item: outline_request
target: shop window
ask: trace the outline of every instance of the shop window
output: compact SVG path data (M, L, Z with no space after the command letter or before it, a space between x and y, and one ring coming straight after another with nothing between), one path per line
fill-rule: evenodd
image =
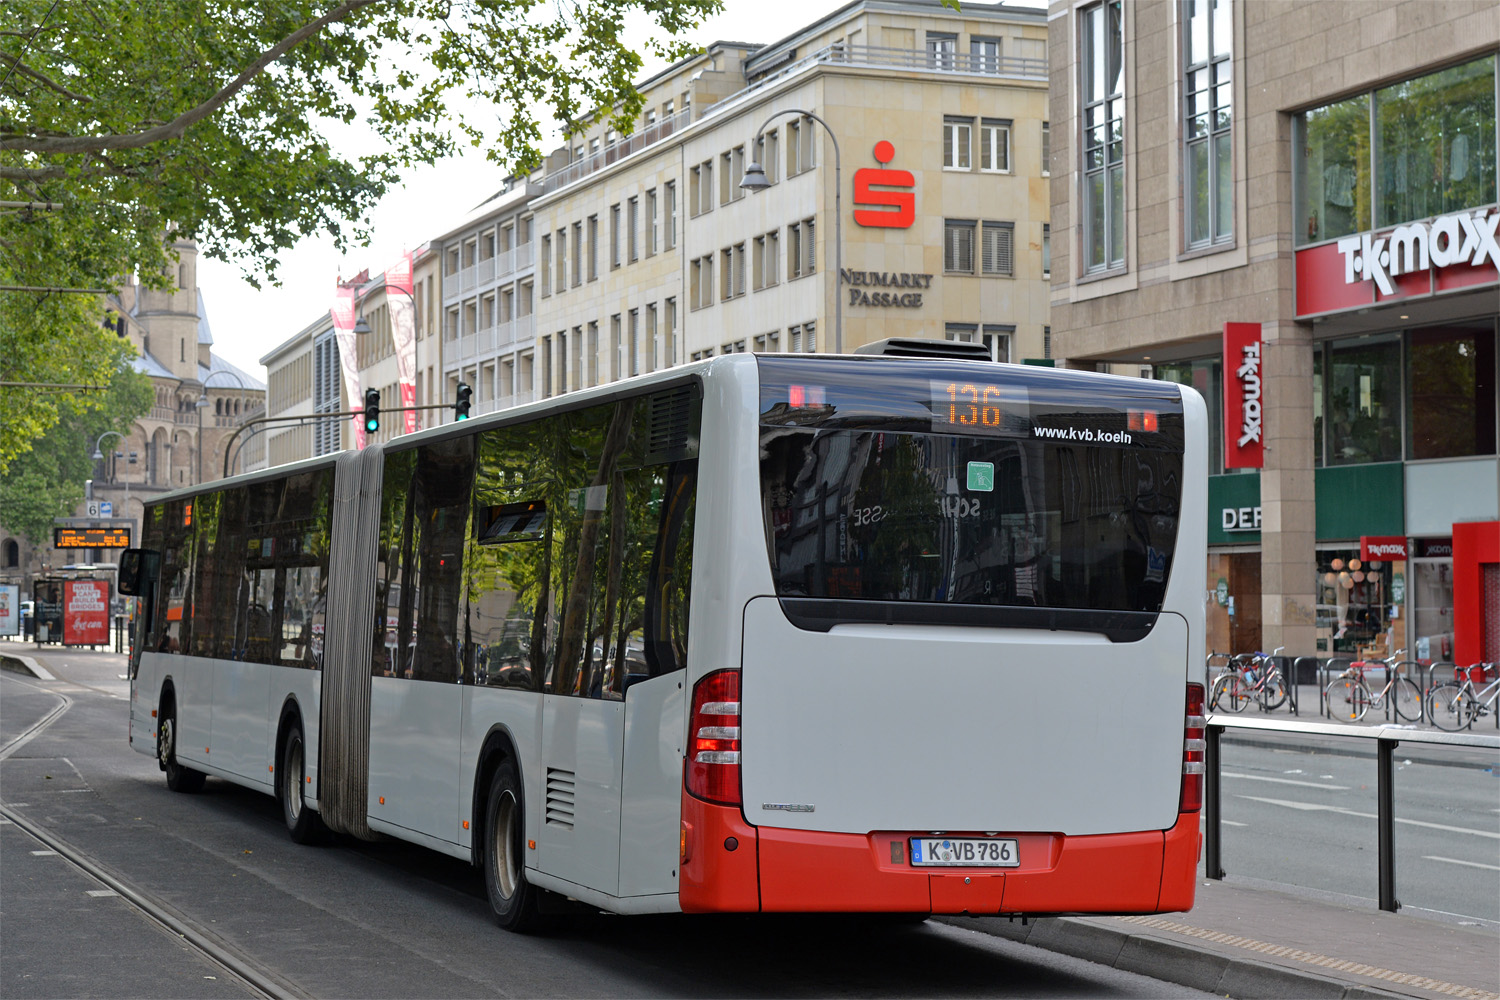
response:
M1451 541L1443 539L1434 548L1446 545L1450 555L1446 558L1422 558L1422 542L1418 543L1417 558L1411 562L1413 585L1411 658L1424 662L1451 661L1454 654L1453 595L1453 562L1451 556Z
M1299 114L1294 120L1294 185L1297 192L1294 231L1298 245L1336 238L1369 229L1371 219L1369 161L1369 95L1362 95Z
M1319 550L1318 557L1316 627L1318 653L1359 659L1388 657L1405 645L1404 620L1392 618L1394 579L1400 573L1403 589L1405 564L1379 560L1361 561L1359 547L1345 549Z
M1495 326L1492 322L1474 326L1442 326L1411 331L1409 348L1410 422L1409 455L1413 460L1496 454Z
M1495 60L1492 56L1376 90L1374 109L1377 226L1391 225L1494 202L1496 198L1495 157Z
M1399 461L1402 455L1400 371L1400 343L1397 335L1332 343L1328 345L1323 403L1327 424L1326 463L1336 465Z
M1223 473L1223 394L1221 378L1221 362L1216 359L1202 359L1193 361L1153 365L1153 378L1191 386L1203 396L1207 408L1209 429L1209 448L1208 471L1210 475Z

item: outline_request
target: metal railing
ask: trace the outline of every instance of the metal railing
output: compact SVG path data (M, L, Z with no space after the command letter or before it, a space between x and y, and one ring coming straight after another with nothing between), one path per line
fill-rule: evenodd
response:
M568 165L544 177L540 185L542 194L548 194L577 181L613 163L666 138L691 122L693 111L689 108L654 123L593 154Z
M1220 789L1221 783L1221 737L1225 731L1286 733L1297 735L1375 741L1377 754L1377 804L1379 908L1394 913L1401 907L1395 895L1394 804L1394 750L1401 742L1486 749L1500 752L1500 736L1439 732L1395 725L1357 726L1266 718L1243 718L1214 714L1208 717L1205 729L1204 860L1207 877L1220 881L1227 875L1222 866Z

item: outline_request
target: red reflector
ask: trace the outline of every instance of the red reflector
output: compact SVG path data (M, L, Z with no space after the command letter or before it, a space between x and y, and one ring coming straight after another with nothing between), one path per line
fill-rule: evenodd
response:
M1157 411L1151 410L1132 410L1127 410L1127 424L1129 430L1143 432L1156 432L1159 427L1159 419Z
M688 793L707 801L728 805L738 805L741 801L740 778L740 674L738 670L720 670L705 676L694 686L685 780Z
M1154 432L1158 431L1158 415L1156 411L1145 411L1144 416L1144 430L1148 432Z

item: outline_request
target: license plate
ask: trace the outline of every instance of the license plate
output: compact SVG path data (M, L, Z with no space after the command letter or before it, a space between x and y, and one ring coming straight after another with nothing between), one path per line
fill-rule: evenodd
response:
M1018 841L1014 839L996 838L913 838L910 843L911 863L915 866L947 866L1014 867L1019 865Z

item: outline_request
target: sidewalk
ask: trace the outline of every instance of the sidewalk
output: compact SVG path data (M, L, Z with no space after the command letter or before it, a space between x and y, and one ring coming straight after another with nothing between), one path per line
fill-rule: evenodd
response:
M1500 1000L1500 933L1412 916L1323 901L1263 886L1200 879L1193 911L1159 916L1042 918L1028 922L960 917L941 919L945 922L1225 996L1240 998L1301 997L1404 997Z
M1229 713L1221 706L1217 713L1228 718L1294 718L1311 722L1338 722L1343 720L1329 718L1321 714L1322 689L1314 684L1296 685L1296 700L1298 711L1294 714L1292 709L1293 699L1289 697L1279 708L1265 713L1254 700L1240 713ZM1431 730L1438 729L1426 720L1410 721L1400 718L1383 706L1370 708L1364 719L1351 725L1401 724ZM1490 713L1476 722L1471 731L1482 734L1500 734L1500 713ZM1383 681L1377 676L1371 686L1377 693ZM1445 680L1451 679L1451 671L1445 671L1440 677Z

